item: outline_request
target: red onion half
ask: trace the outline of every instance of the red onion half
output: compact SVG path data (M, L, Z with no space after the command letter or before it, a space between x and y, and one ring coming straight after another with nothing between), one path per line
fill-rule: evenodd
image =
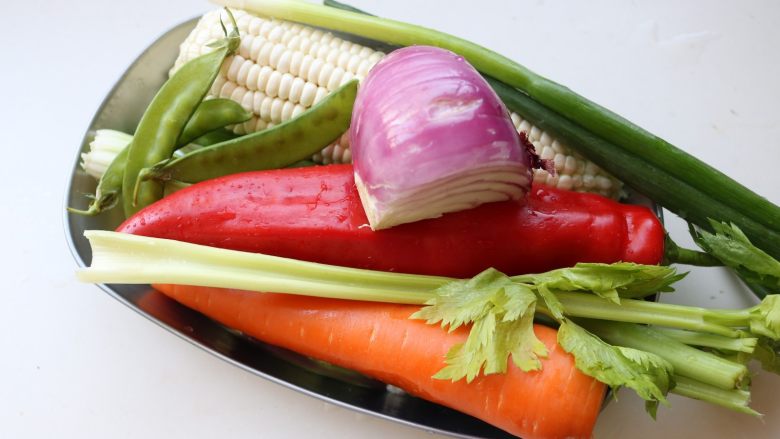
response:
M502 102L481 75L460 56L439 48L423 46L413 46L394 51L374 67L361 85L353 110L350 133L356 182L371 228L377 230L423 219L439 217L444 213L469 209L484 203L522 198L528 192L532 180L530 156L521 144L517 133Z

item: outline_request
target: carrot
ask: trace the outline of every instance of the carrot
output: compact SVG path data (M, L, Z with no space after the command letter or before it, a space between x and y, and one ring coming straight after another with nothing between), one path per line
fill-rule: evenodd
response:
M451 333L418 320L410 320L409 316L420 308L416 306L317 298L280 294L269 294L205 287L169 285L156 285L155 289L221 323L267 343L279 346L356 371L403 389L411 394L474 416L525 439L570 437L585 438L590 437L603 400L605 386L577 370L572 356L562 350L556 343L556 330L536 324L535 332L548 349L548 358L542 360L542 371L524 373L511 363L507 373L479 376L470 383L433 379L433 375L443 367L445 355L453 344L465 341L468 329L462 327Z

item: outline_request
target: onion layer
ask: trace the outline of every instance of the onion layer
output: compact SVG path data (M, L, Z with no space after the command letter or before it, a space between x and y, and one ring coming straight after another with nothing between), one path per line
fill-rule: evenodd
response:
M468 209L484 203L525 197L532 180L530 156L522 145L502 102L480 74L460 56L439 48L423 46L413 46L394 51L374 67L362 84L354 106L350 131L356 182L371 228L377 230L423 219L439 217L444 213Z

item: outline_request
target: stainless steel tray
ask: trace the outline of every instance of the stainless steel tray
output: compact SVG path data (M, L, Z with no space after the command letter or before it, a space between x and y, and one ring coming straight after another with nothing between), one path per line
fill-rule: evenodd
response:
M258 342L229 329L177 303L147 286L131 285L99 285L103 290L135 311L169 331L224 360L266 379L316 398L350 409L430 431L463 438L509 438L513 436L472 417L408 395L403 392L349 371L326 365L288 351ZM78 165L80 153L86 151L96 129L109 128L133 132L144 110L164 80L178 53L178 47L197 22L193 19L175 27L163 35L141 54L126 71L106 97L90 124L74 163L65 199L65 205L83 208L88 202L84 195L94 193L96 182L82 171ZM65 213L66 237L77 263L83 267L91 262L91 250L82 232L89 229L114 230L122 220L120 209L92 218Z
M136 285L99 285L103 290L133 310L187 341L228 362L269 380L318 399L360 412L434 432L460 438L510 438L515 437L473 417L411 396L395 388L346 370L324 364L289 351L259 342L223 326L155 291L148 286ZM197 19L192 19L175 27L160 37L137 58L112 88L90 123L75 160L65 198L65 205L84 208L88 201L84 194L94 194L96 181L80 169L79 162L80 153L85 152L97 129L109 128L133 132L144 110L164 81L178 53L179 45L195 25ZM87 217L65 213L66 236L73 256L81 267L91 262L91 250L82 232L91 229L113 230L122 222L121 208L95 217ZM661 209L646 198L629 191L626 202L649 206L662 220Z

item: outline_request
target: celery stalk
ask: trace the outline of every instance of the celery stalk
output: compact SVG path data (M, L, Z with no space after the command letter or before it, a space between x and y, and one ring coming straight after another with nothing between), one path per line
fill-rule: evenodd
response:
M424 304L436 297L438 288L458 280L446 277L391 273L334 266L259 254L222 249L170 240L105 231L92 230L84 233L92 245L93 257L92 266L77 273L82 281L98 283L168 283L242 289L261 292L273 292L345 299L412 304ZM716 310L622 298L618 303L587 293L554 291L566 316L649 324L692 330L736 338L741 334L736 328L749 328L754 334L780 339L775 315L780 315L780 302L772 296L756 307L740 310ZM519 285L533 287L533 274L507 279ZM542 279L562 270L555 270L535 276ZM537 308L542 311L551 304L538 303Z
M749 354L753 353L758 342L758 338L754 337L750 337L732 338L719 335L701 333L699 332L666 328L653 328L658 332L679 342L692 346L708 347L719 350L740 352Z
M731 337L737 337L739 332L732 328L749 326L751 318L750 310L711 310L703 308L643 301L643 300L622 299L619 305L600 298L584 294L559 292L556 295L564 306L567 314L574 317L583 317L596 319L657 325L699 331Z
M101 283L125 283L132 284L165 283L241 289L253 291L284 293L355 300L421 304L433 296L433 290L451 280L443 277L397 274L355 269L313 263L265 255L228 250L170 240L145 237L121 233L94 230L84 232L91 244L93 257L91 267L77 272L79 279L86 282Z
M742 310L714 310L625 299L599 297L619 283L624 291L637 291L652 285L663 289L679 277L673 270L650 266L618 264L579 264L572 268L510 278L492 268L469 280L354 269L108 231L86 231L85 235L91 243L93 256L91 267L78 271L81 281L108 283L167 283L306 295L331 298L427 305L409 318L424 318L430 323L440 322L451 329L465 323L484 330L470 331L469 339L476 337L479 346L492 346L487 357L470 352L464 358L477 359L466 364L450 359L455 371L451 379L461 379L463 369L473 378L485 367L484 373L498 373L511 352L514 361L528 370L540 367L538 357L544 356L543 346L538 342L533 356L515 356L535 340L530 324L536 311L551 315L569 330L565 339L577 359L578 366L616 386L628 385L638 391L657 389L642 394L652 408L663 402L668 374L674 373L720 389L737 388L748 372L745 366L693 348L644 326L610 321L586 320L587 329L618 347L608 345L574 324L570 317L591 317L662 325L703 331L730 337L753 334L780 340L780 296L767 298L758 306ZM503 323L488 331L490 321ZM599 281L593 282L594 272L598 273Z
M681 376L675 376L676 385L671 391L676 394L683 396L700 400L724 407L743 413L755 416L761 416L761 414L748 407L750 400L750 392L738 389L726 390L709 385Z
M583 320L581 325L598 336L611 344L628 347L656 354L668 361L674 368L675 375L690 378L718 388L727 390L739 388L743 381L748 375L748 370L744 365L726 360L715 355L690 347L648 327L636 324L612 322L597 320Z

